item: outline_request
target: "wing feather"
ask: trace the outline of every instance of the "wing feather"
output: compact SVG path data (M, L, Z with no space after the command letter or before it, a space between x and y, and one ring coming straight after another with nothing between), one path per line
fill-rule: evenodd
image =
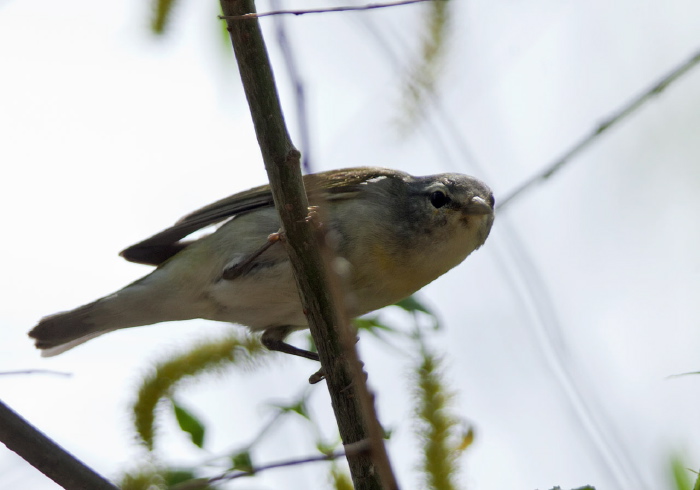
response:
M172 226L122 251L120 255L128 261L150 265L159 265L188 246L193 241L180 241L194 232L236 216L262 208L275 205L269 185L263 185L225 198L208 205L185 216ZM408 174L378 167L358 167L304 175L304 183L311 200L314 194L323 193L330 199L338 199L354 195L360 190L360 186L370 180L382 177L395 177L410 178Z

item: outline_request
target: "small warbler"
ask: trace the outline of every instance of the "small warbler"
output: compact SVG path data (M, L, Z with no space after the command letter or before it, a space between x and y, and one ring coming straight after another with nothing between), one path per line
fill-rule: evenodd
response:
M123 251L121 255L129 261L158 266L150 274L114 293L73 310L45 317L29 333L44 356L53 356L100 335L118 329L164 322L199 318L241 324L256 332L263 332L262 341L268 348L317 360L316 354L289 345L283 341L291 331L308 328L293 276L291 265L284 247L270 238L281 228L269 186L264 185L226 198L185 216L173 226ZM457 265L486 241L494 219L494 198L490 189L477 179L462 174L444 174L422 177L384 168L360 167L306 175L304 181L310 203L324 206L327 219L322 225L333 238L335 253L349 265L343 281L347 290L346 306L352 318L394 303L412 294ZM192 233L205 227L223 222L215 232L195 240L182 240Z

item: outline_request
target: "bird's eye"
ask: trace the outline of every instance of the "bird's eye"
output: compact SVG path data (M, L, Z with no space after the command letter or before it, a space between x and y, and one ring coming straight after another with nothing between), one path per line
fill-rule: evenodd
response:
M435 191L430 194L429 198L432 205L436 208L440 208L444 206L450 202L450 198L442 191Z
M495 199L493 194L490 194L489 197L489 203L492 208L494 208L495 204Z

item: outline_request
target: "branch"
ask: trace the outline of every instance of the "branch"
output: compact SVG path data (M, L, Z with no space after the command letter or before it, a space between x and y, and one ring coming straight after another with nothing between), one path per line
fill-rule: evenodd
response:
M279 10L260 13L250 13L239 15L220 15L218 19L232 20L255 19L263 17L288 14L297 16L306 14L351 11L360 11L399 6L431 1L446 1L444 0L404 0L378 4L370 4L362 6L344 6L329 8L325 8L298 10Z
M263 465L252 469L248 471L242 471L228 472L218 476L210 478L203 478L195 480L191 480L175 486L170 490L194 490L202 488L209 488L210 485L218 482L227 481L254 475L266 470L301 465L314 462L322 462L331 461L342 457L367 453L370 447L367 441L359 441L359 442L346 446L344 450L321 455L294 459Z
M7 371L0 372L0 376L7 375L22 375L41 374L45 374L61 376L69 377L73 375L68 372L64 372L45 369L25 369L27 370Z
M33 426L27 421L0 401L0 440L9 448L59 485L66 489L119 490L113 484L84 464Z
M328 282L326 264L329 260L327 246L320 252L313 224L306 219L309 206L300 172L300 155L292 143L285 124L262 34L257 19L253 18L251 22L236 22L231 19L255 12L254 0L221 0L222 10L226 18L238 65L276 206L287 238L286 243L301 299L320 358L342 440L345 445L368 439L372 454L347 455L355 490L398 489L383 442L383 432L377 419L372 396L368 391L354 345L354 336L351 332L346 319L339 315L335 306L343 303L337 280Z
M285 19L281 17L275 17L274 23L277 41L291 83L294 90L295 96L297 123L299 128L299 132L300 144L302 148L302 167L305 172L311 172L311 146L307 113L307 108L304 85L302 79L287 33L285 23ZM281 0L272 0L271 7L276 9Z
M650 88L634 99L616 113L610 116L596 127L590 134L582 139L551 164L521 184L513 191L499 202L496 208L498 210L502 209L515 199L535 185L548 179L557 172L575 156L597 139L600 135L638 110L647 101L661 92L700 62L700 50L693 55L693 56L670 72Z

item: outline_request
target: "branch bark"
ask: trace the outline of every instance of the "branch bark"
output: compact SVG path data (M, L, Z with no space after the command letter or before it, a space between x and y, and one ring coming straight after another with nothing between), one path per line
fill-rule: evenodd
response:
M63 488L72 489L119 490L113 484L77 459L56 443L34 427L27 421L0 401L0 439L5 445Z
M284 120L271 67L258 21L255 17L239 20L232 20L256 12L254 0L221 0L222 10L227 23L238 65L276 206L287 238L286 243L302 302L321 361L340 433L344 444L350 444L367 439L371 448L369 454L347 454L355 490L393 490L398 488L383 442L381 427L377 419L372 396L368 391L354 345L354 337L343 315L338 315L336 306L342 298L338 292L337 281L328 281L327 267L328 259L322 255L313 226L306 219L309 207L300 171L300 154L291 141Z

